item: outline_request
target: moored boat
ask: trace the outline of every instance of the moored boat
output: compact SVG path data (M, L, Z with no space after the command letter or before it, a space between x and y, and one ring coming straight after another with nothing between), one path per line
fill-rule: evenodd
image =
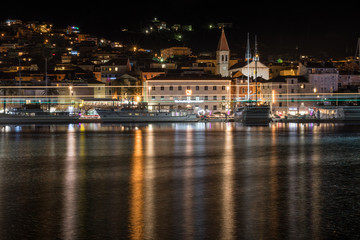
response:
M250 105L248 106L244 106L237 109L234 114L234 121L243 123L247 125L267 125L269 124L271 120L270 115L270 107L267 105L262 105L258 106L256 105L252 106Z
M343 120L346 122L360 122L360 106L342 106L343 112L343 116L344 114Z
M0 124L15 124L38 123L71 123L75 122L79 119L79 115L73 115L68 112L48 112L40 109L28 110L24 110L20 109L18 110L14 110L5 114L5 113L0 114Z
M197 122L201 119L195 114L191 114L184 112L149 112L146 110L138 110L132 109L128 110L122 109L123 110L105 109L96 109L96 111L100 117L102 122L106 123L107 122L119 122L123 123L130 122Z

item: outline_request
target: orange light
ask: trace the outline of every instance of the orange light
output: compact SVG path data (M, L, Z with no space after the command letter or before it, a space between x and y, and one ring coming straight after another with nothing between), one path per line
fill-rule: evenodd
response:
M272 103L275 103L276 99L275 98L275 90L272 90Z

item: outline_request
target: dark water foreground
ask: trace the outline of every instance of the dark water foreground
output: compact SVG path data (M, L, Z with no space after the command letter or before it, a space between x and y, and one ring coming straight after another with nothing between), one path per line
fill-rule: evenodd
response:
M0 239L226 239L360 239L360 126L328 124L275 124L269 127L246 127L233 123L195 123L191 124L110 125L98 124L2 126L0 136Z

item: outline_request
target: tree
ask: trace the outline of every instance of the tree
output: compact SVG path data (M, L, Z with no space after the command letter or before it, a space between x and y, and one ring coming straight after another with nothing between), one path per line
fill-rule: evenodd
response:
M112 90L113 95L124 100L130 101L134 101L136 96L141 95L141 87L137 87L138 85L138 79L127 74L124 74L119 78L113 81L112 81L111 85L114 86L113 91Z

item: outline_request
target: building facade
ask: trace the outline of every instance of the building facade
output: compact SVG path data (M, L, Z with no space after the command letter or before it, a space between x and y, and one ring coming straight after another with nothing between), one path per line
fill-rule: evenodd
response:
M166 59L170 58L174 56L188 56L192 54L191 49L187 47L173 47L169 48L161 50L161 57L166 60Z
M318 101L317 95L314 96L312 86L306 78L302 76L278 76L278 77L265 81L260 81L260 98L264 103L269 104L271 108L271 112L280 116L299 115L306 115L310 114Z
M338 84L339 72L333 64L329 63L307 63L305 64L299 63L298 71L298 75L302 75L306 77L311 85L314 93L330 93L334 92L338 90Z
M162 111L177 110L191 110L195 112L203 111L206 112L228 112L231 108L231 80L228 78L223 78L211 75L194 75L188 76L182 75L170 76L168 74L149 79L144 81L143 92L144 100L148 102L149 110L152 110L156 108Z

